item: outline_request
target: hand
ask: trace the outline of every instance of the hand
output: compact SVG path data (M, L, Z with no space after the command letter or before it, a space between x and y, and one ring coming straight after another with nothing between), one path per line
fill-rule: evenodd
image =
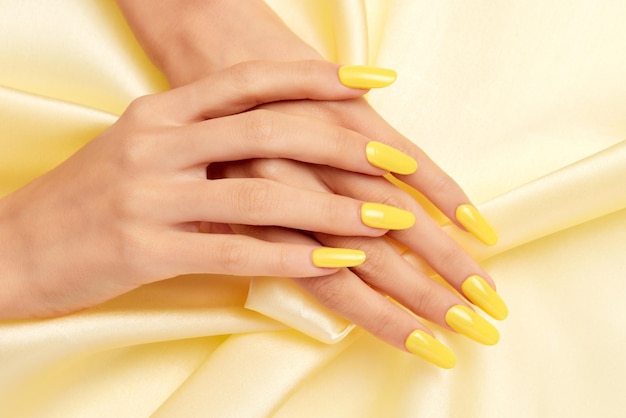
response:
M414 227L401 233L390 234L396 244L382 238L369 239L341 237L315 234L321 243L343 244L368 250L368 260L351 273L344 270L335 275L316 280L298 281L329 308L394 346L417 353L442 366L449 367L453 362L452 354L432 339L430 331L414 317L380 294L389 295L417 314L447 328L455 330L486 344L494 344L499 338L497 330L481 318L455 293L426 276L435 271L465 297L499 320L507 316L507 308L496 293L493 281L480 266L436 225L413 199L385 181L310 165L278 160L265 160L214 166L213 176L276 178L312 190L344 193L359 198L391 203L412 211L418 219ZM118 0L132 28L152 59L174 85L183 84L223 66L247 59L269 58L283 60L316 57L320 56L290 32L263 2L219 2L204 3L202 7L185 2L186 8L177 6L177 0L169 0L147 21L141 12L141 0ZM293 101L266 105L265 108L290 114L307 115L336 124L401 149L419 162L417 173L399 178L421 192L458 226L471 232L485 243L493 244L498 237L474 208L460 187L418 148L392 128L362 98L337 102ZM245 228L247 234L271 240L313 243L309 238L286 230ZM402 257L397 253L397 242L411 251ZM177 27L176 36L170 33L172 27ZM191 61L181 60L181 56L192 57Z
M366 256L360 251L320 247L318 243L271 243L231 233L226 224L272 225L342 235L382 236L387 230L412 226L414 215L389 206L373 205L343 196L306 190L263 179L227 179L207 180L207 167L219 162L257 158L287 158L375 176L386 174L366 151L372 149L393 152L357 133L304 116L295 116L259 109L243 112L267 101L300 99L335 100L355 98L365 91L344 87L337 79L337 65L320 61L287 63L258 62L238 65L182 88L137 99L112 127L97 137L60 166L0 201L1 277L0 318L42 317L64 314L99 303L147 283L188 273L306 277L321 276L362 263ZM208 225L204 232L199 225Z

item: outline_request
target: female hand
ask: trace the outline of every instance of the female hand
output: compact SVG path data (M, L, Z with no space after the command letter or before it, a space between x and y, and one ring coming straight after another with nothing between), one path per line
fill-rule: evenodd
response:
M396 347L414 352L446 367L452 364L452 354L432 340L430 331L413 316L380 294L389 295L411 311L442 326L462 333L485 344L494 344L499 338L497 330L477 315L460 296L426 276L436 272L463 296L498 320L507 317L507 308L496 292L492 279L465 251L445 234L413 199L384 180L291 161L263 159L214 166L211 174L217 177L251 177L277 179L311 190L344 193L354 197L388 203L412 211L418 220L413 228L390 236L410 250L403 258L396 250L397 246L382 238L350 238L315 234L320 243L364 249L368 252L368 260L357 268L315 280L297 280L330 309ZM176 0L161 1L149 20L140 12L144 7L142 0L118 0L127 20L148 54L173 85L181 85L232 63L259 58L285 60L321 57L318 53L293 34L262 1L239 2L182 3ZM412 156L419 164L418 172L399 178L421 192L457 226L470 232L487 244L494 244L498 237L473 206L461 188L416 146L386 123L362 98L338 102L298 101L273 103L262 107L290 114L313 116L393 146ZM245 228L246 233L272 240L314 243L309 237L273 228Z
M395 168L377 157L399 153L354 132L304 116L293 116L267 110L247 110L267 101L300 99L339 100L357 97L365 91L344 87L337 78L337 64L310 61L290 63L258 62L238 65L180 89L137 99L112 127L97 137L60 166L0 201L1 276L0 317L5 319L59 315L88 307L150 282L188 273L305 277L322 276L363 262L366 256L360 251L322 247L317 243L272 243L229 233L226 224L270 225L341 235L381 236L388 230L410 227L414 221L413 214L388 206L368 203L338 195L306 190L265 179L207 179L207 166L218 162L259 158L286 158L335 167L377 177ZM400 155L400 160L414 166L412 159ZM216 233L199 230L207 222L208 230Z

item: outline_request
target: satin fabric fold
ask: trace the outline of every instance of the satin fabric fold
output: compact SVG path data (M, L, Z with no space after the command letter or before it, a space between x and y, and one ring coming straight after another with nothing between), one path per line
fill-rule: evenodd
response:
M342 64L363 65L369 64L369 36L367 24L367 15L364 0L343 0L334 3L333 20L333 26L336 51L335 61Z
M626 106L626 34L623 30L626 6L622 1L559 1L494 4L490 2L360 1L325 2L274 0L268 2L304 40L331 59L367 62L396 69L400 77L392 87L369 93L368 100L393 126L414 141L458 181L501 234L499 245L487 249L463 232L449 225L446 231L480 259L509 305L511 318L497 324L503 338L496 347L483 347L436 326L435 333L458 354L458 367L445 372L409 355L387 346L326 311L300 289L279 279L188 276L150 285L89 310L55 320L0 322L0 411L11 417L123 416L370 417L479 417L625 416L626 408L619 400L626 381L626 316L620 308L626 290L624 249L626 245L626 127L623 110ZM115 120L132 98L167 88L161 75L148 63L112 2L72 0L62 6L29 1L4 7L0 20L0 195L6 194L60 162Z
M605 150L507 193L480 206L480 210L500 233L500 240L496 246L487 247L478 242L469 234L453 226L445 226L446 231L480 261L549 235L618 211L626 207L626 140ZM348 334L353 327L318 303L307 293L292 282L288 282L283 279L254 279L245 306L279 321L326 343L334 343ZM415 255L409 252L402 255L409 260L414 259ZM426 268L422 272L433 275L432 271Z

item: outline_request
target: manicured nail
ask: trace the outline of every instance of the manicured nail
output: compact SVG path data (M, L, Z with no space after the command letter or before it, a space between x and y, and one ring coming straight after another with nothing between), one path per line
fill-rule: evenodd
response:
M496 233L486 220L475 207L469 204L462 204L456 210L456 218L465 228L477 238L487 245L494 245L498 242L498 237Z
M390 69L369 66L355 65L344 65L339 68L338 72L338 76L342 84L348 87L362 89L379 88L389 86L396 80L397 76L396 72Z
M361 207L361 218L363 223L370 227L379 229L398 230L406 229L412 227L415 223L415 217L412 212L386 205L377 203L364 203Z
M449 369L455 366L456 362L455 356L450 349L422 330L414 330L408 337L405 342L405 347L412 353L440 367Z
M312 260L314 265L318 267L331 268L353 267L362 264L366 259L366 255L363 251L351 249L339 248L320 248L312 251Z
M410 156L392 147L382 143L374 141L372 141L367 144L366 151L367 158L371 165L394 173L406 175L414 173L418 167L417 162Z
M448 310L445 317L445 321L452 329L480 343L487 345L495 345L499 340L500 336L498 330L487 321L471 309L462 305L455 305Z
M481 277L477 275L472 275L462 283L461 288L464 295L473 303L481 308L485 312L495 319L502 320L508 316L508 309L505 303L491 286Z

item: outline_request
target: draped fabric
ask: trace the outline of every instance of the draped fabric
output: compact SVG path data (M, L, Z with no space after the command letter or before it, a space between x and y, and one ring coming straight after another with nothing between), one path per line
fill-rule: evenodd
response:
M445 371L380 342L324 309L286 279L262 279L196 275L176 278L149 285L88 310L58 319L0 322L0 415L8 417L449 417L626 417L626 405L621 401L626 383L626 311L620 308L626 288L626 3L621 0L552 0L527 2L378 0L309 1L271 0L270 4L296 32L328 58L345 63L368 63L398 70L398 81L391 87L368 94L368 101L397 129L416 143L459 182L500 234L500 243L487 249L453 227L447 231L477 257L494 278L511 311L508 319L497 324L502 336L499 344L488 348L434 326L435 334L457 353L458 365ZM113 122L134 97L168 88L163 78L148 62L113 3L105 0L25 1L0 4L0 195L5 195L58 164Z

